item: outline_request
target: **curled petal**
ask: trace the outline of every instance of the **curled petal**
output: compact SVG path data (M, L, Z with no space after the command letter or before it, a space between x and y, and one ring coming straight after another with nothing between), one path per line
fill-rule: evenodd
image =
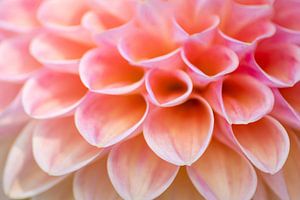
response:
M104 94L122 94L131 92L137 89L143 84L144 70L138 67L130 65L127 61L123 59L114 47L103 45L103 47L101 48L94 49L85 54L80 63L80 75L83 82L91 91Z
M43 193L34 197L30 199L32 200L74 200L73 193L73 178L74 177L70 176L59 183L50 189Z
M198 161L191 166L187 168L187 172L193 183L199 192L207 199L215 200L218 199L230 200L249 199L252 197L255 191L257 182L257 178L254 170L250 163L246 159L236 152L228 147L221 143L216 140L213 140L204 154Z
M207 46L203 44L200 40L191 39L184 44L182 53L182 57L185 63L193 73L194 77L198 84L205 84L209 82L213 81L220 77L233 71L238 67L239 60L236 54L230 49L220 45L215 45Z
M258 175L258 179L256 191L252 199L255 200L264 200L269 199L276 200L280 200L278 196L272 191L270 187L268 187L266 183L262 180L261 176Z
M21 36L5 40L0 43L0 80L17 81L22 81L28 78L34 72L41 67L41 64L39 63L30 55L29 50L30 38Z
M107 147L112 145L126 138L137 130L144 120L148 112L148 104L142 96L137 94L122 96L99 95L95 94L90 94L87 98L85 102L77 109L75 113L75 117L76 125L80 132L83 137L92 145L99 147Z
M0 113L4 111L13 104L13 102L17 97L21 89L22 85L22 84L15 83L3 81L0 81L0 97L1 95L0 102Z
M83 169L82 169L75 174L74 183L74 195L77 200L109 200L107 199L121 200L121 198L115 190L111 183L111 182L108 176L107 167L107 159L101 159Z
M283 28L296 32L300 32L300 15L299 17L300 2L296 0L292 1L284 1L278 0L280 1L276 1L274 5L274 14L273 21Z
M146 77L146 88L148 92L149 96L153 103L159 106L165 107L174 106L179 104L187 100L187 99L191 93L193 88L193 84L191 79L184 71L180 70L175 70L171 71L160 69L154 69L149 71Z
M300 144L299 139L296 134L299 134L299 132L295 132L289 129L288 130L289 133L291 144L289 156L284 166L281 171L280 171L274 175L267 174L263 174L264 179L268 185L273 191L276 194L281 198L279 199L297 199L300 195L299 186L300 188L300 175L299 171L300 167L300 159L299 161L300 153Z
M90 43L90 38L89 34L81 25L81 21L83 16L88 10L88 6L85 0L66 0L62 1L58 0L45 0L41 5L38 10L37 17L40 23L52 31L61 35L68 38L86 43Z
M168 189L160 196L156 199L159 200L181 200L185 199L192 200L204 200L204 199L196 189L193 185L188 176L185 168L180 168L180 169L175 179Z
M113 148L108 159L108 174L113 185L122 198L127 199L153 199L155 198L165 191L174 179L178 171L179 167L162 160L153 153L147 146L142 136L138 136Z
M271 44L263 43L256 48L255 55L255 62L254 64L266 78L270 81L272 86L281 87L289 87L293 85L300 80L300 49L297 45L286 43L281 43L277 42L275 43L271 41Z
M205 95L213 109L219 114L223 116L230 124L245 124L256 121L261 118L265 115L270 112L273 107L274 101L274 97L271 90L266 86L261 83L256 79L246 75L233 75L226 77L222 80L211 84L209 89Z
M158 156L167 161L177 165L190 165L196 161L203 153L207 147L212 136L214 121L213 113L208 103L200 97L195 97L182 104L171 108L158 108L149 115L144 125L144 136L149 146Z
M148 32L138 30L129 35L122 38L119 43L118 48L122 56L131 63L141 66L150 67L156 67L160 66L165 67L172 67L174 68L182 64L181 58L180 60L179 46L178 44L170 42L163 38Z
M78 76L73 74L50 71L44 70L36 76L28 80L25 85L23 90L22 101L25 111L32 117L41 119L44 118L50 118L66 114L74 109L80 103L82 98L86 92L86 88L82 84ZM35 95L32 95L34 91Z
M104 149L99 149L88 144L81 136L77 130L75 126L73 117L65 117L67 118L62 118L42 121L38 122L33 137L33 153L36 161L41 168L46 172L51 175L57 176L64 175L68 173L72 172L86 165L98 156Z
M11 0L9 1L1 1L0 4L0 28L6 30L16 32L20 32L22 33L29 32L37 28L39 25L38 21L36 19L36 12L41 0Z
M90 46L82 43L77 42L58 36L51 34L44 33L39 35L33 39L30 48L31 53L37 60L45 65L45 66L56 70L77 73L78 71L78 65L80 60L82 56L87 50L91 48Z
M289 150L289 139L287 133L282 125L278 121L271 117L267 116L257 121L248 124L240 125L232 125L231 130L227 134L233 141L242 151L253 164L259 169L264 172L273 174L277 172L281 169L285 162L287 158ZM219 120L219 122L224 123Z
M289 124L291 127L298 128L300 127L300 105L299 101L300 99L298 93L299 95L300 87L300 83L298 83L292 87L288 88L277 89L273 89L275 100L274 109L273 109L271 114L277 118L285 123Z
M4 173L3 181L4 185L4 190L7 195L12 198L27 198L38 194L47 190L60 181L65 177L53 177L48 175L39 168L34 159L32 153L32 134L36 124L33 121L24 128L11 149L5 166Z

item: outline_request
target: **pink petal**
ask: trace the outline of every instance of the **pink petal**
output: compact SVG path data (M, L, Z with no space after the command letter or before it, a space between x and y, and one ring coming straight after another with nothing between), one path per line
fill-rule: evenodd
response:
M144 70L138 67L130 65L127 61L122 58L114 46L106 45L103 44L101 48L94 49L86 53L82 59L80 65L80 75L83 82L90 90L98 93L109 94L122 94L131 92L137 89L143 84Z
M296 0L285 1L281 1L279 0L275 2L274 7L274 17L273 21L282 27L286 28L286 29L298 32L300 31L300 22L299 24L300 19L299 12L300 6L300 2Z
M17 98L17 96L21 90L22 84L15 83L3 81L0 81L0 97L1 95L0 102L0 113L4 111L11 105L12 105L13 101Z
M253 164L259 169L264 172L273 174L277 172L281 169L285 162L288 156L289 150L289 139L287 133L282 125L278 121L271 117L267 116L258 121L245 125L232 125L232 133L234 136L235 141L244 153Z
M107 159L101 159L77 172L75 175L74 184L74 193L76 200L107 200L112 199L117 200L121 200L121 199L118 194L115 190L111 183L107 173Z
M31 145L32 135L36 123L32 122L25 127L19 136L11 149L5 166L3 182L4 184L4 190L7 195L12 198L27 198L38 194L47 190L60 181L65 177L52 177L48 175L40 169L33 158Z
M191 39L184 44L182 54L182 58L187 66L192 70L194 76L197 83L203 85L215 80L220 77L233 71L238 67L239 60L236 54L230 49L223 46L216 45L212 45L208 46L203 44L202 40Z
M58 176L67 174L76 170L86 165L97 157L104 149L99 149L88 144L81 136L77 130L74 123L74 117L70 117L48 120L38 122L33 137L33 153L36 161L39 166L46 172L51 175Z
M204 200L204 199L196 189L193 185L188 176L185 169L183 168L181 168L178 173L175 179L168 189L160 196L156 199L159 200Z
M32 42L30 48L31 53L38 61L42 63L47 67L51 68L55 70L71 72L76 73L78 72L78 65L81 58L86 51L91 48L91 46L64 38L53 34L48 34L44 33L46 34L41 34L35 37Z
M299 99L298 95L297 95L300 90L300 82L293 87L289 88L284 88L279 90L277 89L273 89L273 91L275 98L275 102L273 110L272 110L271 114L281 121L288 124L290 126L294 128L300 128L300 105L298 100L296 99Z
M38 23L35 16L36 16L36 12L41 0L11 0L7 1L1 1L0 4L0 28L6 30L16 32L28 32L34 30L32 29L36 29L39 24Z
M202 157L195 163L191 167L187 167L187 172L193 183L199 192L207 199L214 200L218 199L227 200L250 199L253 195L255 191L256 187L257 180L256 175L254 170L250 164L246 159L236 152L223 144L215 140L213 140L208 148Z
M58 0L45 0L41 5L38 10L37 17L41 24L49 29L54 32L74 40L79 41L86 43L90 43L91 39L89 34L81 25L81 21L83 16L88 10L88 6L86 0L66 0L62 1Z
M248 6L257 5L272 5L275 0L233 0L236 2L243 5L250 5Z
M288 129L289 134L291 143L290 153L286 163L282 169L281 171L274 175L264 174L263 177L264 179L270 187L280 198L281 199L298 199L300 195L299 189L300 187L300 159L299 161L300 153L300 145L299 138L297 138L297 135L293 131ZM299 132L296 133L299 135Z
M23 91L22 100L26 113L35 118L50 118L66 114L74 109L80 103L82 98L86 92L86 88L82 84L78 76L73 74L50 71L44 70L36 76L28 80L25 85ZM34 90L35 95L31 95Z
M165 191L174 179L178 171L179 167L176 166L162 160L155 155L147 146L142 136L139 136L114 147L109 155L108 162L108 173L113 185L122 198L127 199L153 199L155 198Z
M300 80L300 48L296 45L287 43L283 43L272 41L268 42L265 42L261 44L256 48L254 66L258 68L265 77L271 82L270 86L283 87L292 86Z
M85 102L76 110L75 117L76 125L80 132L83 137L92 145L99 147L107 147L112 145L124 139L136 131L141 124L144 120L148 112L148 104L142 96L137 94L124 96L116 96L104 95L90 94L87 98Z
M211 84L209 89L205 95L208 100L214 111L221 115L231 124L245 124L256 121L261 118L265 115L270 112L273 107L274 101L274 97L271 90L266 86L261 83L257 80L247 75L237 74L235 75L228 76L221 80Z
M147 32L139 30L136 31L126 36L122 37L119 44L118 43L118 48L121 54L127 61L136 65L148 67L160 66L165 67L171 67L176 68L177 66L181 66L182 62L180 58L179 45L175 43L170 42L170 39L166 39L152 33Z
M154 69L149 71L146 77L146 88L148 92L151 101L155 104L159 106L165 107L174 106L182 103L187 100L191 93L193 88L193 84L191 79L184 71L180 70L174 70L172 71L160 69Z
M41 67L41 64L39 63L30 55L29 50L30 38L25 36L18 36L20 37L15 37L5 40L0 43L0 56L1 54L0 63L0 80L17 81L22 81L26 79L32 75L35 71Z
M190 165L196 161L203 153L209 144L212 135L214 120L212 111L208 103L200 97L195 96L183 104L169 108L158 108L149 115L144 125L144 136L149 146L157 155L163 159L176 165Z
M70 176L53 187L45 192L39 195L33 197L31 200L74 200L73 193L73 178L74 177Z

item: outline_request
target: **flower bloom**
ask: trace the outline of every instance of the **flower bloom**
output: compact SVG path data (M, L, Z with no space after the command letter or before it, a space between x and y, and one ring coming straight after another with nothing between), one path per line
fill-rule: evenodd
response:
M0 174L1 181L0 199L67 200L110 200L114 199L137 200L196 200L200 199L217 200L260 200L269 199L296 200L300 197L300 0L294 0L1 0L0 5Z

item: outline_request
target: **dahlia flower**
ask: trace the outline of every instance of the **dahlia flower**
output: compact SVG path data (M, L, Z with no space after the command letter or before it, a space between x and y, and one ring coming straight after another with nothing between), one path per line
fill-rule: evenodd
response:
M0 199L65 200L113 200L117 199L134 200L241 200L300 199L300 0L1 0L0 5L0 175L1 182Z

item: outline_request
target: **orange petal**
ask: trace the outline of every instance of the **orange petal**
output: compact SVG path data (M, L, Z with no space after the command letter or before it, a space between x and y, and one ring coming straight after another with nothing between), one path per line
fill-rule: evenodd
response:
M237 74L225 77L224 79L217 82L211 84L209 89L205 95L208 100L214 111L221 115L231 124L245 124L256 121L261 118L265 115L270 112L273 107L274 101L274 97L271 90L256 79L246 75Z
M198 159L203 154L209 143L212 135L214 120L212 111L208 103L200 97L194 97L182 104L174 107L166 108L158 108L149 115L144 125L144 136L149 146L158 156L167 161L177 165L190 165Z
M73 178L74 177L70 176L53 187L45 192L39 195L32 197L31 200L74 200L73 193Z
M111 183L107 173L107 159L103 158L90 165L79 171L75 174L74 185L74 193L76 200L107 200L112 199L117 200L121 200L121 198L115 190Z
M144 120L148 112L148 104L142 96L137 94L124 96L116 96L104 95L90 94L86 99L86 101L76 110L75 117L76 125L80 132L83 137L92 145L99 147L107 147L117 143L126 138L130 135L134 133L140 126Z
M86 165L97 157L103 150L94 147L88 144L81 136L77 130L74 123L74 117L70 117L48 120L38 122L37 126L34 132L33 139L33 153L36 161L42 169L46 172L51 175L57 176L66 174L74 171Z
M207 199L237 200L242 199L250 199L253 195L255 191L257 182L257 178L254 170L250 163L246 159L236 152L223 144L215 140L213 140L208 148L202 157L195 163L191 166L187 168L187 172L193 183L199 192Z
M178 167L162 160L153 153L147 146L142 136L139 136L114 147L109 155L108 162L108 173L113 185L122 198L127 199L154 199L167 189L174 179L178 171Z
M30 37L18 36L20 37L15 37L2 41L0 45L0 56L1 54L0 63L0 80L17 81L22 81L26 79L32 75L35 71L41 67L41 64L39 63L30 55L29 51Z
M151 101L155 104L162 107L166 107L178 105L187 100L190 95L192 91L193 85L191 78L182 70L174 70L172 71L160 69L154 69L149 71L146 77L146 88L148 92Z
M190 180L186 172L186 170L187 169L181 168L178 173L175 179L168 189L160 196L156 199L159 200L204 200L204 199L196 189Z
M64 115L73 110L80 103L82 98L86 92L86 88L82 84L78 76L73 74L50 71L45 70L43 71L27 81L24 87L22 98L22 100L26 113L35 118L50 118L59 116ZM35 95L33 97L32 92L34 91Z
M103 44L101 48L94 49L85 54L80 63L80 75L83 82L91 91L104 94L122 94L131 92L135 90L140 87L143 83L144 78L144 71L142 68L130 65L127 61L122 58L115 47L110 45L105 45Z
M32 134L35 127L35 123L31 121L23 130L15 142L9 153L8 157L4 171L4 179L3 177L4 190L7 195L12 198L27 198L38 194L47 190L53 186L63 179L65 177L53 177L48 175L39 168L34 159L32 153Z

